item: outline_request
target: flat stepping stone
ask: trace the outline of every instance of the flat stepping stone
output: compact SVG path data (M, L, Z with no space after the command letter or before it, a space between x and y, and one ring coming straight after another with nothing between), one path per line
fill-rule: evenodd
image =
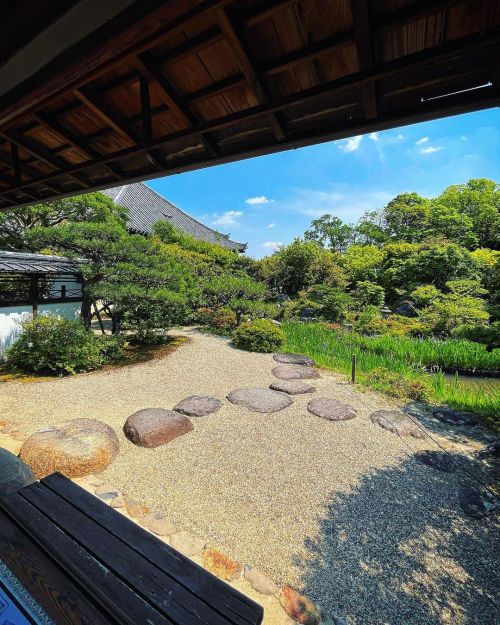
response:
M254 412L266 413L277 412L291 405L293 401L289 395L283 392L275 391L268 388L250 388L234 390L227 395L227 399L233 404L240 405Z
M295 365L283 364L275 367L272 370L273 375L279 379L285 380L304 379L313 379L321 377L318 371L308 366L302 365Z
M332 421L343 421L352 419L356 416L357 412L352 406L343 402L333 399L321 397L310 400L307 406L308 411L317 416Z
M407 416L403 413L398 411L379 410L371 413L371 419L373 423L390 432L402 436L411 436L418 439L422 439L426 437L426 433Z
M277 353L272 356L276 362L287 364L303 365L312 366L316 363L314 360L308 356L300 354L292 353Z
M151 448L168 443L177 437L185 434L193 430L193 426L190 420L186 416L179 413L161 408L147 408L138 411L129 416L123 428L125 436L133 443L141 447Z
M276 391L284 392L290 395L295 395L315 392L316 390L313 386L299 379L293 379L291 380L281 380L277 382L272 383L269 388Z
M499 508L499 501L490 493L482 489L467 487L461 487L458 494L460 505L465 514L475 518L481 518Z
M422 450L424 451L419 451L414 454L415 459L420 463L446 473L451 473L455 471L455 464L452 457L448 453L441 451L434 451Z
M464 412L447 408L440 408L432 412L433 416L440 421L447 424L460 426L465 425L473 426L477 425L477 417L475 414L468 412Z
M173 409L174 411L189 416L200 417L208 415L217 411L221 408L222 403L219 399L205 395L194 395L181 400Z

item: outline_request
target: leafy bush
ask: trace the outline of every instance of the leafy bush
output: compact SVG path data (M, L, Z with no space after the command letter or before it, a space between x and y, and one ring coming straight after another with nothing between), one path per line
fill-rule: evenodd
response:
M379 308L383 306L385 298L385 293L382 287L370 281L359 281L351 294L354 304L355 310L362 310L367 306L375 306Z
M429 380L421 376L413 378L407 376L397 371L392 371L383 367L379 367L372 370L367 376L366 380L369 385L392 396L405 399L408 398L417 401L424 401L429 399L432 394L431 385Z
M253 321L246 322L234 331L232 337L233 344L240 349L257 352L271 352L275 351L281 347L285 338L284 334L280 327L265 319L261 319Z
M122 335L115 335L111 336L108 335L104 336L98 337L101 343L102 352L107 362L111 362L119 360L124 357L126 338Z
M69 374L96 369L107 361L105 344L95 335L91 332L86 330L80 321L50 316L40 316L22 323L22 333L12 346L6 350L6 360L12 365L22 370L37 372L48 372L58 374Z
M473 341L478 343L489 344L500 339L500 321L496 321L490 325L482 325L464 324L457 327L452 330L451 334L453 338L462 339Z
M313 315L319 315L322 308L321 304L305 298L301 298L286 303L282 310L282 318L286 320L299 319L301 318L302 311L305 309L309 309Z
M270 319L276 319L279 314L279 309L276 304L255 300L236 299L231 301L230 306L231 310L235 312L239 322L242 319L246 321L265 318Z
M318 315L327 321L334 322L343 322L346 318L347 312L353 302L350 295L344 292L339 288L333 287L329 287L325 285L314 285L307 290L306 298L322 306L318 310Z
M226 307L215 309L205 307L198 309L195 316L196 320L205 325L222 330L231 330L236 327L237 323L236 314L230 309Z

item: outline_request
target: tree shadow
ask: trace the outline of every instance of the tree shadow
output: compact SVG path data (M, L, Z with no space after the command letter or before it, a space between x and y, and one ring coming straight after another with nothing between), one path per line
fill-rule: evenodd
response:
M334 493L321 521L319 535L305 540L305 555L295 560L301 572L302 590L328 614L343 617L349 625L492 625L500 620L500 611L494 601L498 588L497 553L500 537L498 519L492 515L478 520L465 515L460 507L458 492L460 486L478 486L470 473L462 468L453 473L446 473L418 463L412 455L400 464L365 475L351 491ZM482 478L488 481L490 468L485 464Z

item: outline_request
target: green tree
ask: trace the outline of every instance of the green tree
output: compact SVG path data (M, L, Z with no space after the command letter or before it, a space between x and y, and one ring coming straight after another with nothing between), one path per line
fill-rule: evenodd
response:
M481 299L468 296L458 296L454 293L450 293L432 301L430 305L422 311L420 319L429 327L433 334L444 335L450 335L453 330L459 326L466 324L469 325L484 325L488 323L489 315L485 307L485 302Z
M430 209L429 204L429 200L423 198L416 193L405 193L397 196L392 200L388 204L383 210L383 218L386 232L388 236L394 240L409 242L418 242L423 241L426 237L427 233L429 213Z
M342 261L348 276L353 281L376 281L381 269L385 254L383 250L373 245L352 245L342 257Z
M464 184L450 186L436 199L437 203L452 209L465 216L469 217L473 225L473 231L477 238L479 246L497 250L500 249L500 185L492 180L482 178L480 179L472 179Z
M375 306L379 308L383 306L385 298L384 288L370 281L358 281L355 289L350 293L353 300L353 305L355 310L362 310L368 306Z
M305 240L311 241L315 241L324 247L336 252L343 252L353 243L354 231L353 226L346 224L339 218L330 214L326 214L312 221L310 229L305 232L304 236Z
M457 243L470 249L474 249L477 245L478 241L478 237L474 231L474 225L472 220L468 215L461 213L454 207L445 205L438 202L431 202L428 220L428 236L439 237L443 237L449 241Z
M418 308L426 307L432 303L435 299L441 296L441 291L437 289L434 285L429 284L425 285L421 285L412 291L410 297L415 303Z
M31 229L39 227L52 227L71 222L87 222L102 223L110 221L116 221L122 225L126 223L127 213L126 209L114 204L112 200L101 193L95 192L59 199L50 202L33 204L19 208L14 208L0 213L0 248L18 250L33 249L31 241L27 239L26 235Z

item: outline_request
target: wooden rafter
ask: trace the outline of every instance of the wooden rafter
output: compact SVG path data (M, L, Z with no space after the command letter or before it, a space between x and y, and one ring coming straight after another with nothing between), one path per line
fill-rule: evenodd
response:
M235 57L237 63L253 91L259 103L264 104L269 101L269 93L267 88L255 67L250 58L250 54L243 43L242 38L237 32L236 28L228 14L226 9L222 8L216 11L216 17L222 31ZM277 113L271 113L268 117L273 131L277 140L282 142L286 137L286 132L283 122L278 117Z
M370 11L368 0L351 0L351 6L353 17L354 31L359 67L361 71L368 70L375 66L375 59ZM376 118L378 113L378 109L375 80L366 84L361 87L361 98L366 118L371 119Z

